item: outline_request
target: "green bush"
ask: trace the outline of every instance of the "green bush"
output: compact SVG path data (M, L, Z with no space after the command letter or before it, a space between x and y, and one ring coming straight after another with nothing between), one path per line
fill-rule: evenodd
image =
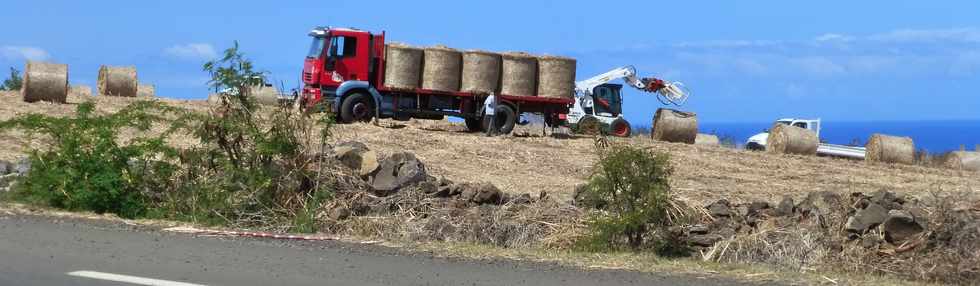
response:
M669 235L666 228L672 220L668 211L671 207L670 186L668 180L673 171L669 163L669 155L627 146L614 145L600 151L600 159L595 165L588 184L582 192L582 199L598 209L592 216L588 223L590 234L582 243L583 247L590 251L617 250L627 248L634 250L653 247L664 253L675 251L679 246Z
M13 91L22 89L23 80L18 70L12 67L11 66L9 78L5 80L0 86L0 90L8 90Z
M51 137L51 146L45 150L34 150L30 157L32 169L21 182L13 195L16 199L72 210L90 210L98 213L109 212L130 218L144 214L148 207L146 195L167 185L164 179L175 170L174 166L164 161L154 160L174 154L174 150L164 144L165 132L157 136L135 138L126 144L121 144L120 133L127 129L139 132L147 131L153 124L161 121L166 113L177 111L155 102L144 101L133 104L113 114L99 115L94 112L94 104L89 102L80 104L74 116L61 118L38 114L23 115L7 121L0 122L0 130L21 129L32 135Z

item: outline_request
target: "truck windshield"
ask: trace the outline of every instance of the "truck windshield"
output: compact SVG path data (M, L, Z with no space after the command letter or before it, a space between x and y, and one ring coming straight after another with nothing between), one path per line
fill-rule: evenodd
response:
M313 41L310 48L309 52L307 56L309 58L319 58L322 54L324 46L325 41L324 37L313 37Z

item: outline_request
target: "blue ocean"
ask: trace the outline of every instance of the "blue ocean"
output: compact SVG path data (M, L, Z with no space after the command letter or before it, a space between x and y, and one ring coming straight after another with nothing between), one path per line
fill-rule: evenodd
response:
M826 143L864 145L873 133L880 133L901 136L907 136L912 138L917 149L924 150L930 153L939 153L958 150L963 146L968 150L975 150L980 143L980 120L950 120L946 121L889 121L865 122L823 121L820 136ZM704 122L699 124L699 132L715 134L721 137L731 137L740 146L751 136L760 132L770 127L772 123L763 122L749 123L718 123Z

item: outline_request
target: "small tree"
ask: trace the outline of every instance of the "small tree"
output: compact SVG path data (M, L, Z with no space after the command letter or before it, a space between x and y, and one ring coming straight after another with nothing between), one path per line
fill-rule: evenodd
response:
M11 91L16 90L20 90L23 84L23 80L20 74L20 71L10 66L10 74L9 78L4 81L2 85L0 85L0 90L9 90Z
M668 155L627 146L614 145L600 151L600 160L595 165L589 182L583 193L584 201L592 202L594 206L600 208L589 221L591 235L587 238L585 247L591 250L617 249L624 244L632 249L640 249L650 241L651 235L665 235L663 226L669 224L670 190L668 179L672 172Z

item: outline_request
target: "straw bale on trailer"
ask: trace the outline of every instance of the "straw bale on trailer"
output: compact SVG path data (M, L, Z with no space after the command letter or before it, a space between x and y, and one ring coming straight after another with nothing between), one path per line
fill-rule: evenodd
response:
M462 53L457 50L441 46L424 48L423 62L422 89L455 92L460 90L462 59Z
M84 97L91 96L93 95L91 86L86 85L71 85L69 90L69 94L76 96Z
M501 69L501 55L489 52L474 50L463 52L462 61L462 75L460 91L468 92L482 95L486 94L499 92L499 88Z
M768 136L766 150L772 153L809 155L815 155L818 147L819 140L815 132L807 129L780 123L776 123L771 129Z
M155 97L155 86L151 84L147 84L141 83L139 84L138 85L137 92L137 96L140 97Z
M698 133L696 136L694 144L699 145L706 145L715 146L720 145L720 141L718 137L715 135Z
M501 86L500 90L501 94L516 96L535 96L537 85L537 59L529 54L523 53L506 53L501 55L502 59L501 78Z
M574 98L576 69L576 60L572 58L553 56L543 56L537 58L538 64L538 86L537 95L543 97L570 98Z
M67 98L68 90L68 66L64 64L28 61L24 72L22 92L24 101L29 102L44 101L60 103L65 103Z
M900 137L881 134L873 134L866 145L866 160L872 162L900 163L907 164L913 164L915 161L915 150L913 140L908 137Z
M954 151L947 154L944 162L946 166L950 168L975 171L980 171L980 151L976 152L968 151Z
M655 140L680 143L694 144L698 133L697 117L695 113L681 111L665 108L659 108L655 114L652 126L651 138Z
M423 50L415 47L397 43L386 44L386 56L384 85L392 89L411 90L415 89L419 87L422 68Z

